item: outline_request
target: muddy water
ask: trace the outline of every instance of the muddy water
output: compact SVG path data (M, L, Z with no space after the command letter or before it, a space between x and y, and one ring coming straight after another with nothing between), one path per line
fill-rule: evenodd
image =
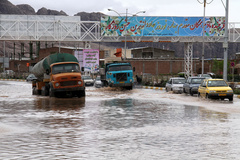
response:
M239 100L235 98L233 103L226 101L211 101L184 95L175 95L161 91L142 89L135 89L131 91L127 91L115 90L107 88L103 89L96 89L92 87L88 87L86 91L86 98L75 98L69 99L65 98L51 98L31 95L31 84L24 82L14 82L0 81L0 159L112 159L132 159L130 160L161 159L238 159L240 152L240 141L239 137L240 133L240 121Z

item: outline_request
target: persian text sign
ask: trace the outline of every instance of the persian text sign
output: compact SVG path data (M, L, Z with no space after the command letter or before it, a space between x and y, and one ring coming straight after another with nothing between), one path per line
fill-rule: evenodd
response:
M83 52L83 61L84 71L86 71L97 72L99 69L99 50L89 49L84 49Z
M203 17L126 17L119 17L101 16L101 36L125 36L125 34L131 36L203 36ZM205 17L205 36L223 36L225 29L225 17Z

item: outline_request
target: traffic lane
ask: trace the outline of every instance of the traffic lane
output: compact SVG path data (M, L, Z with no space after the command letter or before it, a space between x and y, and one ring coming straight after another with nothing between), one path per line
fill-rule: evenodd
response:
M171 92L165 92L164 90L144 89L122 90L118 88L102 87L104 88L97 88L90 86L92 87L86 87L86 98L85 96L86 101L92 100L93 101L101 99L101 100L108 99L116 98L121 99L127 98L149 100L156 101L161 101L170 104L174 103L175 104L179 104L204 107L208 109L225 112L230 113L236 113L236 112L240 113L240 108L237 106L240 106L240 99L235 95L232 103L227 100L227 99L223 101L219 100L199 98L196 95L192 96L184 94L174 94ZM31 83L26 82L6 81L0 81L0 101L18 101L18 104L25 100L29 101L41 98L50 98L48 97L38 96L32 95L32 88Z
M209 110L213 110L221 112L232 113L240 113L240 107L239 109L240 104L240 100L237 95L234 95L233 101L231 102L227 99L223 100L213 99L207 99L202 97L198 97L195 93L192 97L191 95L182 93L183 94L177 94L170 92L165 92L163 91L167 99L171 99L172 104L173 103L180 104L184 104L188 105L195 106L203 107ZM162 100L164 100L163 98Z

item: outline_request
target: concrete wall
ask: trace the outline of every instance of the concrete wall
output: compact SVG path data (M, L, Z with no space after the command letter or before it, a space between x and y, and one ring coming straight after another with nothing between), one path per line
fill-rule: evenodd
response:
M184 72L184 59L164 60L153 60L155 59L148 60L130 59L126 60L131 63L134 68L135 66L135 70L134 74L136 75L140 75L143 73L149 73L153 75L166 74L176 74L180 72ZM201 72L201 61L197 60L193 62L193 72L196 74L200 74ZM205 73L206 72L211 72L211 62L209 61L205 61L204 66Z

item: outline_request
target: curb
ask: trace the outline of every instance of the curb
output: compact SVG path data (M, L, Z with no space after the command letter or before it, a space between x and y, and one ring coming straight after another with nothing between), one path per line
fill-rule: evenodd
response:
M144 86L141 88L147 89L151 89L160 90L164 90L166 88L162 87L154 87L148 86Z
M0 79L0 81L25 81L27 80L19 79Z

